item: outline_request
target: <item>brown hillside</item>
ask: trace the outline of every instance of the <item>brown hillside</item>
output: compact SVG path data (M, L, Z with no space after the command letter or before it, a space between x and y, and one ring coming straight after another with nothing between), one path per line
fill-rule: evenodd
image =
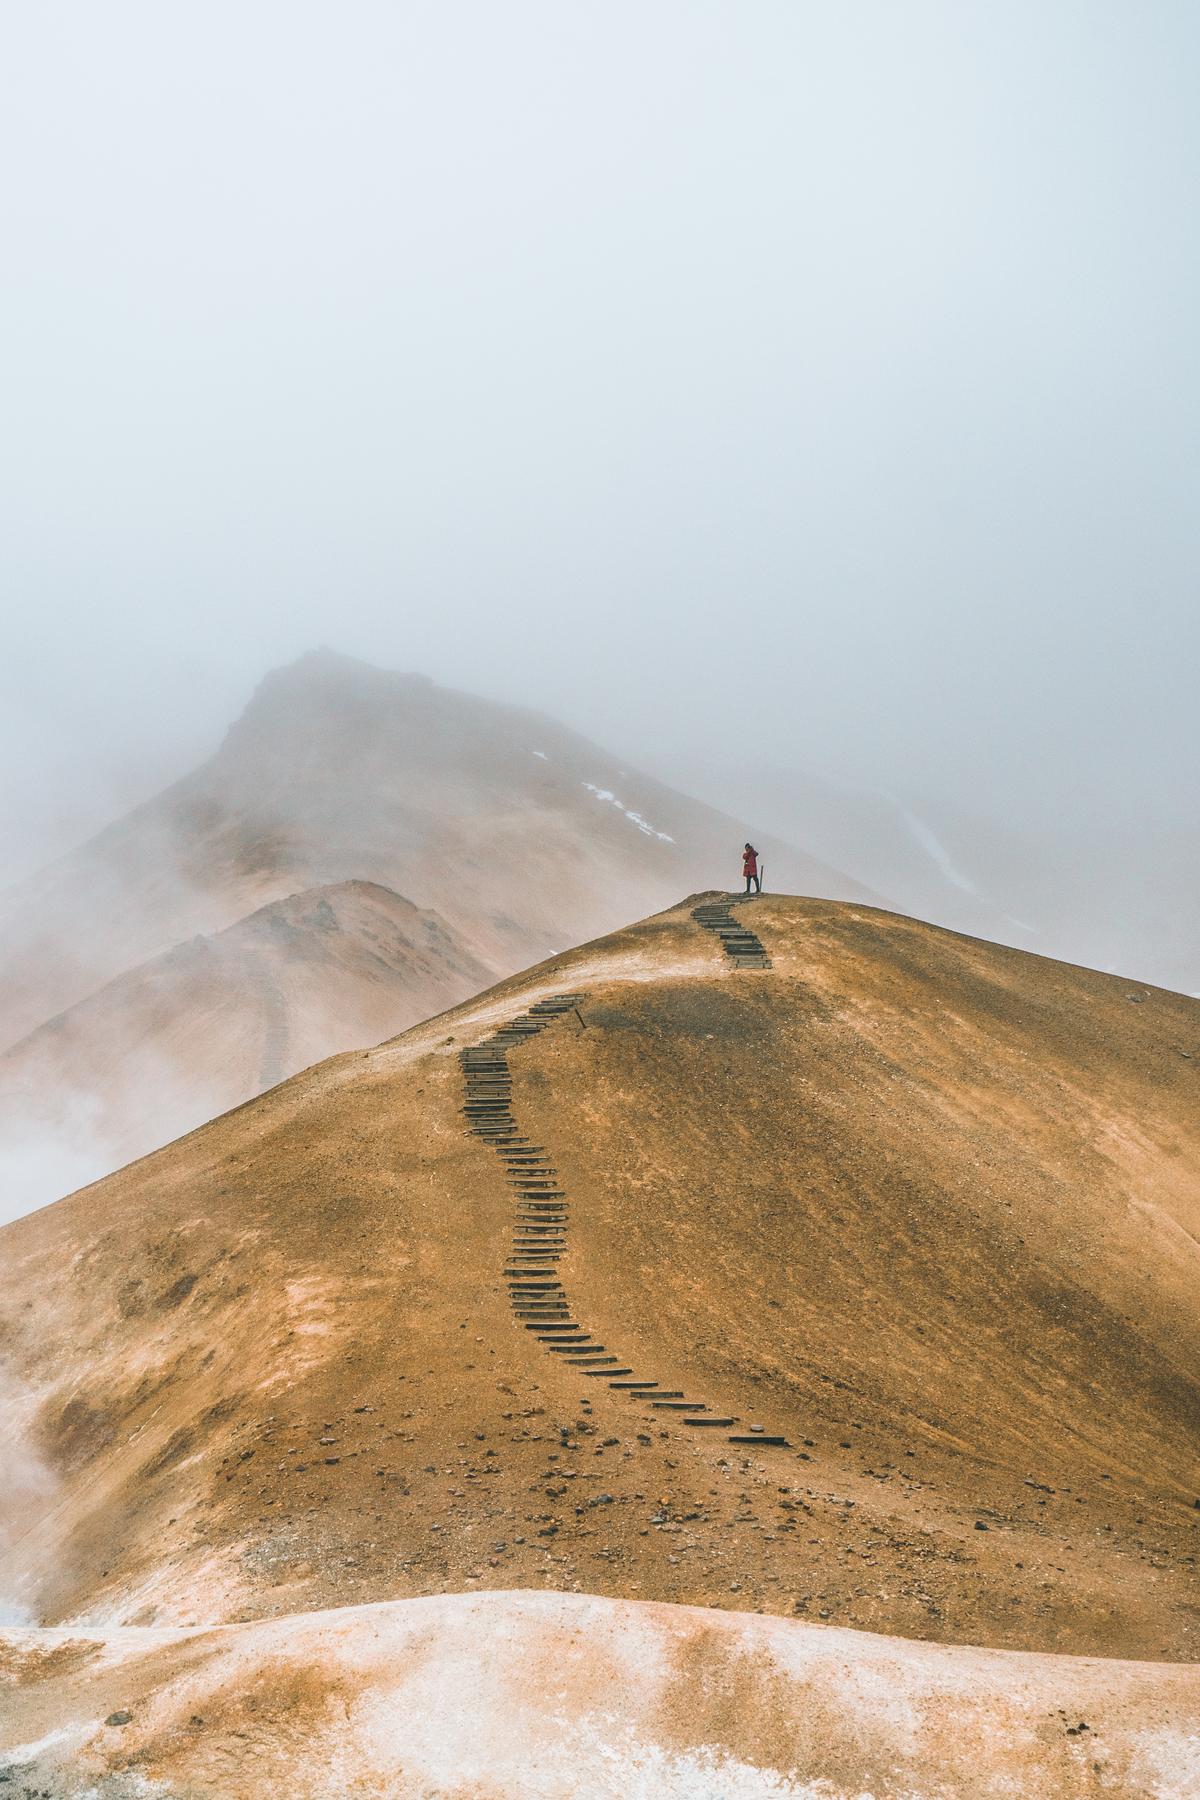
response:
M437 916L370 882L348 882L287 897L210 937L198 936L110 983L0 1056L0 1131L7 1145L64 1146L73 1158L91 1159L91 1177L160 1146L333 1052L380 1040L443 1008L486 979L486 972Z
M556 960L377 1050L330 1061L85 1192L5 1229L0 1331L30 1499L8 1523L7 1596L45 1619L164 1625L241 1618L462 1589L548 1587L795 1616L959 1643L1171 1660L1198 1656L1197 1536L1200 1008L1193 1002L850 905L767 897L746 909L773 966L736 968L685 906ZM635 1374L736 1424L706 1429L611 1384L612 1364L573 1368L513 1314L509 1289L517 1176L490 1144L464 1132L461 1051L554 993L581 998L508 1054L515 1119L571 1205L560 1279L576 1320ZM785 1447L731 1444L754 1424L787 1438Z

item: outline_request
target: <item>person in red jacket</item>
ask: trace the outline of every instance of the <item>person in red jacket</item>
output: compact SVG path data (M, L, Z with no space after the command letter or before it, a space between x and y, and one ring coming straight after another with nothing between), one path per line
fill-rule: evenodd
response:
M745 880L745 894L750 895L752 882L756 892L761 893L761 880L759 872L757 851L748 841L744 846L743 861L743 873Z

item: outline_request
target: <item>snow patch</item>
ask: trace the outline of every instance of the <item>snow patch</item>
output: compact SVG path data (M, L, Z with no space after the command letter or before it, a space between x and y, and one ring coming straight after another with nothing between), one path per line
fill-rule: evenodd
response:
M541 760L548 761L550 760L545 752L540 750L534 750L530 753L535 757Z
M1200 1791L1200 1735L1164 1726L1141 1732L1130 1775L1135 1780L1146 1782L1145 1791L1155 1796L1155 1800L1188 1800Z
M617 1736L613 1728L618 1722L614 1714L599 1719L586 1717L574 1727L573 1742L568 1739L565 1774L581 1765L588 1768L595 1785L589 1791L617 1800L873 1800L863 1793L837 1795L824 1780L814 1785L773 1768L748 1764L718 1746L700 1745L679 1752L645 1739L628 1726Z
M625 807L610 789L602 788L590 782L585 781L581 784L601 802L611 804L619 811L642 833L667 843L672 843L676 841L672 836L655 828L636 811Z
M54 1729L40 1739L24 1744L5 1748L3 1753L8 1762L20 1766L31 1763L56 1747L77 1739L81 1729L73 1724Z

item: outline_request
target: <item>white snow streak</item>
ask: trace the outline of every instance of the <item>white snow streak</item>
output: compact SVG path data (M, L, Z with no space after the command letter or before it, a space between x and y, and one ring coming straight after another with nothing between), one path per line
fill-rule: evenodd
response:
M949 881L961 891L978 897L978 890L968 877L961 872L953 862L949 853L929 826L890 794L889 799L896 805L911 833Z
M546 761L550 760L545 752L540 750L534 750L530 753L535 757Z
M655 828L633 809L628 809L615 796L613 791L586 781L581 784L603 803L610 803L644 834L670 844L676 841L672 836Z

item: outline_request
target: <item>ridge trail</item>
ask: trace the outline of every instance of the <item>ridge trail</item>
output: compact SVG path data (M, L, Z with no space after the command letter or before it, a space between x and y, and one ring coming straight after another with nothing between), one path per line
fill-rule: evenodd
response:
M652 1410L677 1413L686 1427L727 1429L740 1423L737 1415L710 1411L707 1403L688 1399L681 1390L662 1391L657 1380L639 1378L623 1360L576 1320L556 1268L568 1248L569 1200L545 1151L520 1132L513 1110L509 1053L567 1013L577 1012L586 995L567 992L539 1001L479 1043L460 1052L469 1133L492 1147L503 1162L516 1199L512 1247L504 1267L513 1315L551 1353L567 1358L587 1376L607 1379L609 1387L649 1403ZM733 926L728 904L698 907L691 915L706 929L719 931L727 955L739 967L770 968L770 961L756 935ZM727 1441L737 1446L788 1446L788 1438L753 1425L748 1432L731 1432Z

